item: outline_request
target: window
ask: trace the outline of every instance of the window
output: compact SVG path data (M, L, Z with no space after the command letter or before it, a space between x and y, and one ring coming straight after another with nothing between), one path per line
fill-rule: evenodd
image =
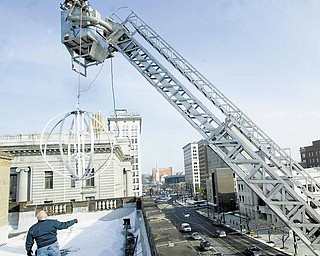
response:
M45 189L53 189L53 171L45 171Z
M17 196L17 189L18 191L17 183L18 185L17 180L17 174L10 174L10 193L9 202L16 202Z
M87 179L86 180L86 187L94 187L94 177L92 177ZM91 173L90 176L94 176L94 168L93 168Z
M71 178L71 183L70 184L71 188L75 188L76 187L75 183L75 179Z

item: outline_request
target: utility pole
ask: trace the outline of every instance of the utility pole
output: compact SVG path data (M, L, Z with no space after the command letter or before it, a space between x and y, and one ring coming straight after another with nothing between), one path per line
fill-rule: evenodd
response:
M294 254L295 256L299 254L297 254L297 249L298 247L296 238L296 234L293 230L293 234L294 246Z

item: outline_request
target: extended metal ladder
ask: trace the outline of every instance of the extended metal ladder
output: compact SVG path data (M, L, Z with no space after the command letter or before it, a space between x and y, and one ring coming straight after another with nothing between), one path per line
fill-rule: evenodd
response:
M273 210L282 221L292 229L309 248L315 252L313 246L320 241L320 217L316 209L320 207L319 202L316 198L320 191L320 186L312 177L238 108L153 30L132 11L122 23L110 23L114 29L105 37L110 49L115 49L123 55L178 112L207 140L210 146L251 189ZM183 84L156 58L142 45L138 39L139 35L163 56L179 72L196 88L212 103L209 107L204 104ZM209 109L216 106L226 117L223 122Z
M114 46L167 100L172 105L184 116L186 120L202 134L212 148L235 172L279 217L285 223L308 245L319 242L320 215L312 208L319 206L315 193L319 192L320 188L318 183L280 147L274 142L238 108L206 79L189 63L133 12L132 12L115 32L108 38L108 43ZM207 98L227 117L223 123L182 84L154 57L135 38L137 32L162 55ZM128 30L130 24L135 30Z

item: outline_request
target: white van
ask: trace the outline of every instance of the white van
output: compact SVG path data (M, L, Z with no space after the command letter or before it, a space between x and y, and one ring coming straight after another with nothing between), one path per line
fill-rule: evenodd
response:
M191 226L187 223L181 223L180 229L182 230L180 231L187 232L191 232L192 231Z

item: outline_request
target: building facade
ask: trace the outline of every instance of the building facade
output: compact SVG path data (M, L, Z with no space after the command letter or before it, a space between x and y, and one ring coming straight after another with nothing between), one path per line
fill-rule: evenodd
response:
M8 154L3 152L0 152L0 204L0 244L4 244L6 242L10 228L9 229L8 215L9 205L8 201L9 197L10 175L10 162L12 159L11 155Z
M84 180L75 180L71 178L71 173L66 168L59 150L59 141L60 135L53 135L53 140L48 147L46 158L53 168L48 167L40 151L40 140L41 134L10 135L0 136L0 150L7 153L11 154L13 158L10 168L10 193L9 198L11 202L23 202L28 201L34 204L63 202L70 201L79 201L95 199L114 198L133 196L131 156L129 150L129 142L118 140L115 144L112 153L109 137L98 133L95 136L94 152L95 150L94 160L91 178ZM106 165L106 160L110 157L110 161Z
M190 143L183 147L184 161L185 176L186 190L190 192L189 193L193 194L197 194L199 192L200 186L200 177L199 162L198 143L196 142L192 142L194 143Z
M209 176L208 159L208 150L210 150L210 149L203 139L198 142L198 150L199 166L200 182L200 186L201 188L205 188L206 186L206 178L207 180Z
M139 113L135 112L130 112L124 109L120 110L115 110L108 119L108 123L110 131L114 132L116 138L127 139L130 141L131 148L130 151L130 155L132 158L132 173L133 195L136 196L142 196L142 181L141 158L141 152L140 148L142 119Z
M172 176L167 176L165 179L165 183L167 184L171 184L184 183L185 181L185 175L170 175Z
M210 176L207 181L207 191L208 201L212 203L217 206L217 212L225 212L235 210L236 198L235 183L235 179L234 172L228 167L223 168L216 168L210 171Z
M226 163L216 154L206 142L205 140L200 140L200 141L188 144L183 148L185 171L185 177L187 189L192 189L193 193L196 193L200 189L203 191L207 190L212 191L212 188L208 187L208 180L211 176L213 171L218 168L224 168L228 167Z
M319 167L320 165L320 140L318 140L312 142L312 145L303 147L300 148L300 152L301 160L303 167L308 168L315 167Z
M164 168L160 168L156 167L152 169L152 177L153 183L162 183L165 177L170 176L173 174L172 167Z
M200 176L200 186L203 188L207 187L206 186L206 182L212 173L213 170L219 168L228 168L227 164L218 156L208 144L205 140L200 140L198 143L199 164Z

